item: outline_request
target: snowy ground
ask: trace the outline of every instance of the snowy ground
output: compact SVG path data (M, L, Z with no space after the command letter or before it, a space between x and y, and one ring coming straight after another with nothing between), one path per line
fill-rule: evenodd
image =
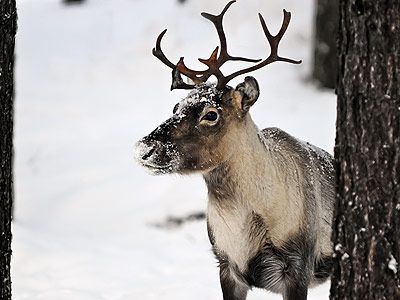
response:
M204 210L206 206L206 192L201 177L151 177L132 160L133 143L170 115L173 106L186 92L169 92L170 71L150 54L159 31L169 28L164 44L165 50L174 61L184 53L188 63L196 66L195 57L207 57L218 41L213 27L198 14L202 11L218 12L227 1L203 0L188 0L188 5L180 6L173 0L156 1L142 0L90 0L83 6L63 7L60 0L18 0L19 30L17 38L16 158L15 165L16 195L12 267L14 300L125 299L222 299L219 287L216 263L211 254L204 221L197 221L172 230L157 228L153 225L171 215L178 216ZM268 48L256 15L261 10L272 31L280 26L283 8L293 12L292 22L282 44L282 54L304 61L301 66L276 64L255 73L262 90L261 98L253 108L253 116L259 127L276 126L332 152L334 142L335 98L334 93L320 91L308 82L311 60L313 0L240 0L227 15L225 25L232 54L263 58ZM328 299L329 284L311 290L311 299ZM281 299L275 295L265 296L265 292L255 291L250 294L249 299Z

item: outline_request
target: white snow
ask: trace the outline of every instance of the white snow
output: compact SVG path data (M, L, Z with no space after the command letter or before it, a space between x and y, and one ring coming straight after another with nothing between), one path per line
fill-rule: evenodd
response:
M184 115L185 108L192 106L197 103L205 102L212 105L213 99L218 92L216 89L215 83L203 83L196 86L196 88L189 92L187 96L179 102L176 113L176 116L180 119L186 116Z
M201 10L218 14L225 2L210 0L188 0L185 6L178 5L176 0L159 1L137 0L87 0L85 5L64 7L59 0L18 0L19 21L16 55L15 207L12 271L14 299L19 300L161 299L222 299L218 279L217 265L211 253L204 221L193 222L172 230L161 229L151 225L163 221L169 216L183 216L206 208L206 189L200 177L150 176L133 158L133 145L141 138L170 116L174 105L186 95L187 91L169 91L171 71L150 54L157 36L165 28L169 28L162 45L166 55L173 61L184 55L188 67L203 68L196 58L208 56L217 44L217 35L211 23L200 16ZM264 58L269 50L256 13L262 12L272 32L278 32L281 23L283 7L292 12L291 24L281 44L281 55L304 61L300 66L281 63L273 64L252 74L260 84L261 96L251 110L253 118L260 128L277 126L299 138L332 152L335 132L335 96L333 92L319 90L308 81L311 63L313 1L280 0L274 1L248 0L235 3L226 15L225 24L230 54ZM310 291L310 299L328 299L329 282ZM265 299L265 291L254 291L248 296L250 300ZM227 74L246 63L230 63L223 67ZM268 295L269 299L282 299L277 295ZM234 87L242 77L230 83Z
M341 258L343 260L345 260L349 258L350 257L348 253L345 252L345 254L344 252Z
M397 268L398 264L396 260L393 256L394 255L391 255L390 260L388 264L388 268L393 271L394 274L398 273L397 272Z

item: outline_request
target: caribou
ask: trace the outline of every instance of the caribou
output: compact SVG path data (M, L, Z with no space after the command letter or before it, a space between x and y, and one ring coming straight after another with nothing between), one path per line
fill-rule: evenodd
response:
M220 283L224 300L245 300L249 289L256 287L282 294L284 300L307 300L308 288L324 281L330 276L332 264L332 244L330 240L334 205L334 171L332 155L317 147L302 141L277 128L258 129L248 111L260 96L259 86L255 78L248 76L234 88L228 85L232 79L279 61L295 64L302 62L279 56L278 51L279 44L289 25L291 14L284 10L283 23L277 35L271 34L263 17L259 14L261 25L270 46L270 55L263 60L232 56L227 52L227 42L223 27L223 18L227 10L236 1L230 1L219 15L201 14L213 23L219 36L220 46L216 48L208 59L198 59L208 68L198 71L186 67L183 56L175 65L166 57L161 47L161 42L166 30L161 33L157 39L153 54L172 70L172 89L190 89L189 95L175 105L172 116L136 144L135 156L139 163L154 174L189 174L198 173L203 176L208 189L207 226L212 249L219 263ZM226 76L221 72L221 66L228 61L240 61L254 64ZM207 82L211 75L216 77L216 83ZM184 82L182 75L188 78L191 82Z

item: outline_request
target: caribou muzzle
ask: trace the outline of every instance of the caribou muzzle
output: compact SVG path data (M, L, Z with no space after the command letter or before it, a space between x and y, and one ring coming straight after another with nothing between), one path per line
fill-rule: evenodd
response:
M174 147L172 143L167 142L163 142L156 140L152 139L147 136L136 143L135 148L134 155L136 160L142 165L151 173L155 175L162 174L171 173L175 171L178 164L178 157L177 152Z

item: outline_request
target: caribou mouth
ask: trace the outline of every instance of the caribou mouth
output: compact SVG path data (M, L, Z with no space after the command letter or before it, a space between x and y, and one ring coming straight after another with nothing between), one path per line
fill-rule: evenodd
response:
M146 162L141 162L142 166L143 166L151 173L156 175L159 174L164 174L171 173L174 171L174 167L172 165L168 165L162 166L156 165Z

